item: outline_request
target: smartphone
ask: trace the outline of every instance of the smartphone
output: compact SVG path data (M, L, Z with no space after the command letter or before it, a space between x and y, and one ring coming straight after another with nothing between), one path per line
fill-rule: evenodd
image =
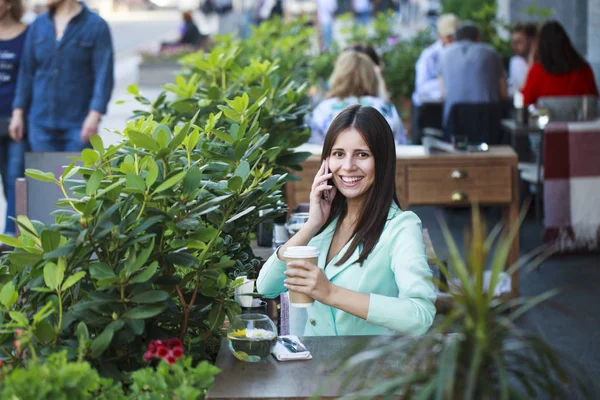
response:
M327 158L325 161L325 169L324 174L329 174L329 168L328 164L329 160ZM323 192L323 199L328 200L331 190L327 190L329 191ZM333 186L333 181L334 180L330 179L328 180L327 181L327 185L332 186Z

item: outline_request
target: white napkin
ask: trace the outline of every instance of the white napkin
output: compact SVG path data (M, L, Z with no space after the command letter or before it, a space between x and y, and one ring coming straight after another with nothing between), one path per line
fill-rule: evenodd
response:
M272 353L278 361L304 360L312 359L311 351L308 351L293 353L289 350L282 344L278 340L272 352ZM280 337L288 338L298 343L306 348L296 335L285 335Z

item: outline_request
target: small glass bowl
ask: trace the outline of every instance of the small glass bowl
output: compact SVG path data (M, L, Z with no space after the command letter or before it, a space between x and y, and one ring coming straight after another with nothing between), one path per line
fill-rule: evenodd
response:
M267 316L263 314L240 314L231 323L228 329L227 336L229 349L238 360L249 362L257 362L265 359L269 356L277 341L278 332L276 327L272 320Z

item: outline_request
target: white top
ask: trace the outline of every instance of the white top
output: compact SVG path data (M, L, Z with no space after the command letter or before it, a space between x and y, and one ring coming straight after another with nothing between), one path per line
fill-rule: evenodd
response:
M439 40L434 43L423 50L417 61L415 68L416 68L415 91L412 96L413 104L418 105L425 101L441 101L441 91L438 78L440 74L439 65L440 55L443 49L443 43Z
M522 88L525 82L529 70L529 66L527 62L523 57L515 55L511 57L509 64L509 82L510 93L513 94L518 91Z
M360 104L364 106L370 106L378 110L384 116L392 131L396 144L406 144L406 136L404 127L395 106L378 97L369 96L359 97L350 97L342 99L338 98L330 98L323 101L317 105L313 111L310 124L311 132L309 143L323 144L326 133L331 123L340 112L347 107L354 104Z
M317 15L318 21L321 26L329 25L332 23L335 11L337 10L337 0L316 0L317 8Z

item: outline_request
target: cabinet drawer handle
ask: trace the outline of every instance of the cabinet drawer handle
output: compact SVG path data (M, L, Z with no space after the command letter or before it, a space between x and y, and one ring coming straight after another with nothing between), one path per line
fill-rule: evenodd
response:
M463 179L467 177L467 171L466 171L458 169L451 172L451 178L456 180L461 179Z
M460 192L453 192L451 196L451 200L454 202L460 202L465 201L468 199L468 195L466 193Z

